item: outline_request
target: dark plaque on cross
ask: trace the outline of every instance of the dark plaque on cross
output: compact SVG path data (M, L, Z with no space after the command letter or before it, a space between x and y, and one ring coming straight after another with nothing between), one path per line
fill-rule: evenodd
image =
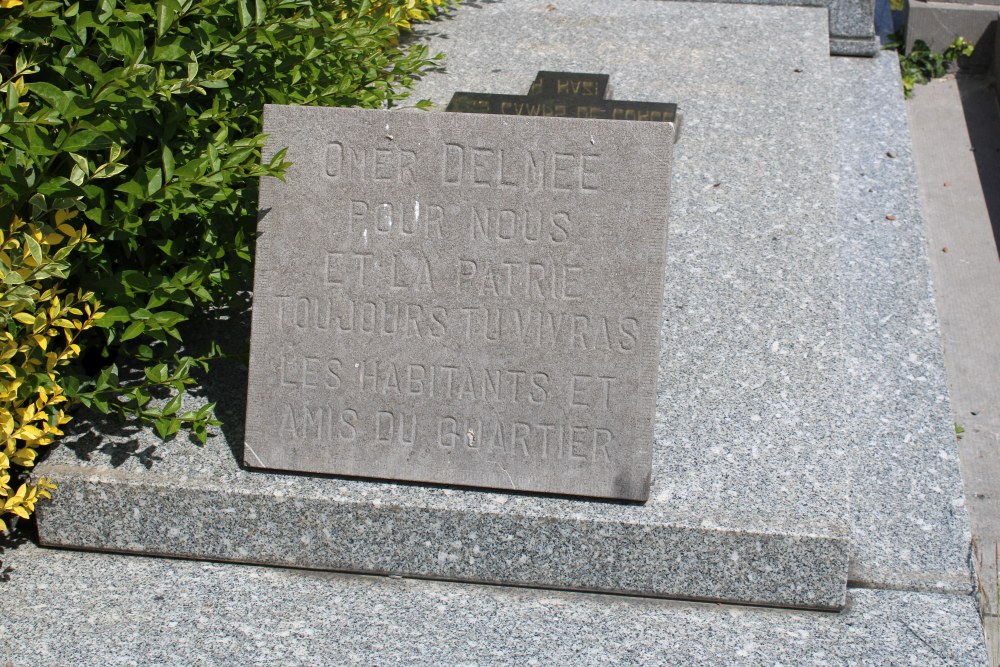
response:
M609 76L604 74L540 71L530 87L527 95L515 95L463 92L455 92L445 111L456 112L532 116L564 117L663 122L680 123L676 104L638 101L624 101L608 99Z
M528 92L528 97L577 97L603 100L610 97L609 92L609 75L584 73L543 71L539 71Z

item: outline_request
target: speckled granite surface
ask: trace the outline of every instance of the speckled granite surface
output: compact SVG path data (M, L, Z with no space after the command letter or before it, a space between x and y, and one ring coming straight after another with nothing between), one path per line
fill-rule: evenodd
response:
M937 315L931 282L911 145L895 54L885 53L871 60L832 58L832 91L841 134L842 161L837 192L841 212L840 275L848 317L844 318L848 377L847 395L855 401L847 416L851 425L852 499L852 582L883 587L967 591L972 587L968 562L970 539L952 413L948 396Z
M448 50L447 70L427 76L416 93L445 105L454 89L516 93L525 89L539 69L607 72L618 99L677 102L685 114L685 129L675 152L652 492L645 506L330 478L265 474L240 470L245 371L214 375L204 393L218 402L230 428L202 450L181 440L161 445L149 431L114 435L101 426L55 454L42 469L62 486L57 501L40 511L42 539L52 544L336 569L809 607L839 607L846 591L849 525L847 448L836 263L836 213L831 170L835 153L830 116L827 26L825 9L647 1L612 3L562 0L554 11L534 0L511 1L462 7L455 17L428 27L433 49Z
M363 576L39 549L29 544L0 555L10 572L0 591L5 608L15 605L21 613L0 615L0 664L46 666L81 665L182 667L281 665L606 665L805 666L918 665L922 667L984 667L987 663L974 603L971 597L894 591L851 590L846 611L833 613L779 610Z
M830 54L840 56L873 56L882 48L875 33L873 18L874 14L874 0L721 0L727 2L755 4L787 5L821 7L828 9L829 16ZM719 0L702 0L706 2Z

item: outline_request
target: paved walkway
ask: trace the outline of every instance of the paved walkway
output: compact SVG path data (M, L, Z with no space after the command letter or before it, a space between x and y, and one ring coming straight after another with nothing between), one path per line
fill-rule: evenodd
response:
M1000 543L1000 264L997 247L1000 236L1000 122L995 95L986 77L951 76L918 87L908 107L942 333L946 368L960 446L961 464L973 536L979 551L980 573L991 614L984 620L994 664L1000 664L1000 579L997 572L997 555Z

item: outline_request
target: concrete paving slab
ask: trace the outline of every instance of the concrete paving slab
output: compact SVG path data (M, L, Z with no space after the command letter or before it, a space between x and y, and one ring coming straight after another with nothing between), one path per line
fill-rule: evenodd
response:
M807 612L473 585L43 549L28 543L0 554L8 571L0 589L0 603L18 612L0 616L0 661L46 667L71 664L186 666L327 665L612 665L801 666L857 665L984 666L986 662L974 600L967 596L852 589L843 613Z
M1000 540L1000 345L996 336L1000 328L1000 273L995 232L1000 222L1000 121L993 89L985 77L954 75L918 87L906 107L914 130L914 145L922 202L927 220L927 235L942 330L944 354L956 425L964 430L958 443L973 535L977 543L979 575L983 583L982 599L995 656L1000 654L1000 634L997 621L998 591L996 548Z

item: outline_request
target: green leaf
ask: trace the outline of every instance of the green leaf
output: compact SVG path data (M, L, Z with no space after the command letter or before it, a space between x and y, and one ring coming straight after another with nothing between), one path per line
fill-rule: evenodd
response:
M110 407L107 399L98 395L94 395L88 407L96 408L98 411L104 414L110 414Z
M61 150L67 152L78 152L84 150L91 150L107 148L110 143L108 139L103 133L93 130L81 130L72 134L68 138L60 147Z
M170 27L176 15L180 8L176 0L160 0L157 4L157 24L156 31L157 37L162 37Z
M95 323L97 327L107 328L121 322L129 321L130 319L128 311L124 306L117 306L111 308L106 311L104 317Z
M40 192L37 192L29 198L29 204L31 207L31 215L35 218L40 218L47 212L48 206L45 195Z
M182 400L183 394L179 393L168 401L162 410L162 415L169 416L176 414L182 406Z
M240 22L241 27L245 29L252 23L253 19L247 5L248 0L237 0L237 4Z
M3 283L7 285L18 285L23 284L24 280L19 274L13 271L9 271L3 278Z
M159 383L167 381L168 375L168 369L166 363L161 363L151 368L146 368L144 372L146 376L150 381Z
M126 270L121 274L120 279L122 283L130 294L146 292L150 290L150 278L145 274L136 270ZM143 317L136 317L135 313L131 316L137 319L148 319L149 315L148 313Z
M175 163L173 153L168 145L164 144L162 150L163 180L168 183L173 177Z
M151 197L159 192L163 184L163 173L161 169L156 168L147 171L148 185L147 183L146 194Z
M154 423L155 430L162 440L166 440L176 434L179 430L181 426L181 422L179 419L159 418Z
M206 419L212 414L216 407L216 403L212 402L204 406L197 410L196 415L196 419Z
M31 256L35 261L36 263L41 264L42 260L42 250L38 242L34 238L29 235L25 235L24 238L25 242Z
M130 324L122 335L120 339L122 342L133 339L142 334L145 330L145 322L141 321L135 321Z
M186 317L179 313L171 311L159 311L154 313L150 319L162 327L172 327L187 319Z
M188 50L180 36L177 36L157 45L153 52L152 62L175 62L187 60Z
M117 4L116 0L100 0L98 7L98 12L96 18L99 24L105 24L111 17Z
M69 100L68 95L54 85L43 81L32 82L29 87L29 91L42 99L47 104L56 110L60 115L64 113L69 104Z

